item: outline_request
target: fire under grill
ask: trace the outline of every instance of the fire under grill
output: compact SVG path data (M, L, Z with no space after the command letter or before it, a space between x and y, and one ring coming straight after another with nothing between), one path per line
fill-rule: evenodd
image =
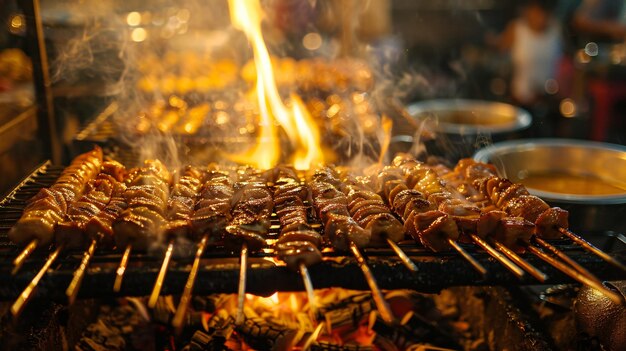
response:
M411 241L398 243L419 269L416 273L409 271L390 248L366 248L362 250L380 287L385 290L408 289L423 292L437 292L445 288L459 286L510 286L536 284L536 280L528 275L520 280L499 263L473 245L461 244L488 272L484 277L476 271L457 253L434 253ZM48 250L40 250L32 255L16 275L11 275L12 261L20 250L7 239L7 232L19 218L27 201L41 189L54 183L64 168L47 163L36 170L12 191L0 204L0 254L3 258L0 267L0 300L15 299L41 267L47 255ZM97 249L92 259L81 286L78 297L144 296L149 294L157 277L163 256L161 252L141 253L133 252L129 259L122 286L118 294L112 291L122 252L114 250ZM194 294L236 293L239 274L239 253L216 245L205 250L198 273ZM270 251L250 253L246 292L263 296L268 296L278 291L304 291L304 286L300 275L273 261L274 254ZM369 290L368 286L355 259L346 252L339 252L328 248L322 251L324 261L309 268L313 286L317 289L336 287L358 290ZM73 272L79 266L83 251L63 251L39 284L35 296L58 301L66 301L65 290L72 279ZM558 240L552 243L603 281L623 278L619 271L604 261L566 240ZM185 254L175 255L169 267L161 295L179 294L183 291L193 258L192 248ZM524 258L548 276L545 284L572 283L571 279L550 265L527 253ZM277 237L280 226L274 213L271 219L272 224L269 237ZM622 261L626 260L624 253L614 253L614 257Z

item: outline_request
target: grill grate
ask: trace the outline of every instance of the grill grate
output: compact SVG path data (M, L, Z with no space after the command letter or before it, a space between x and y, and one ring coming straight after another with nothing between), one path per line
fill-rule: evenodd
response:
M486 277L479 276L459 255L448 253L433 253L412 242L399 244L420 269L418 273L409 272L389 248L370 248L363 250L382 289L412 289L425 292L434 292L450 286L477 285L505 285L536 284L531 276L519 280L485 253L476 249L473 245L465 245L466 249L490 271ZM43 264L48 252L44 250L34 253L17 275L11 276L11 262L20 250L8 240L7 232L18 219L28 200L42 188L52 185L63 169L48 162L37 169L0 202L0 254L3 258L0 264L0 299L14 299ZM221 247L211 247L206 250L198 277L196 293L236 292L238 272L238 252L229 251ZM250 254L251 265L248 275L248 292L269 295L277 291L300 291L305 288L298 274L268 259L274 257L270 251ZM323 250L324 262L309 268L315 288L338 287L361 290L369 289L355 260L343 252ZM121 252L114 250L97 250L87 271L79 296L88 297L105 297L113 294L112 289L117 265L121 257ZM132 253L120 295L136 296L149 294L158 272L162 258L161 254L155 253ZM81 251L68 251L62 253L57 262L40 283L38 295L60 300L65 299L64 292L72 277L73 272L78 266L82 255ZM595 256L587 253L565 241L553 243L599 277L608 280L620 278L619 272ZM176 294L182 291L189 272L193 247L189 247L189 256L180 253L174 258L166 279L162 294ZM571 279L533 256L525 255L526 259L549 276L546 284L570 283ZM275 214L272 218L271 237L277 237L280 228ZM626 260L626 254L614 254L619 260Z

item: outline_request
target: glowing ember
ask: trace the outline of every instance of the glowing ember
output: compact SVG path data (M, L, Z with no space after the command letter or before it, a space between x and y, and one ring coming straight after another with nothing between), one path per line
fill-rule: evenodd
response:
M229 156L233 161L249 164L258 168L267 169L277 164L280 160L280 154L281 146L275 121L285 130L291 144L295 150L292 162L297 169L308 169L312 164L323 161L323 155L320 146L319 131L298 95L292 94L290 100L291 108L286 107L279 94L277 87L270 57L262 35L261 26L263 12L259 0L229 0L229 7L233 26L244 32L253 47L255 68L257 73L256 79L256 95L260 117L260 121L256 145L246 152Z

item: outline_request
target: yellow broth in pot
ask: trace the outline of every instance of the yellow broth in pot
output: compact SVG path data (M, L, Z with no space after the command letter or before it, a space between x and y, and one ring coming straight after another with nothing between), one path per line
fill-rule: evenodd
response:
M593 175L577 174L555 171L545 171L543 172L530 172L526 174L519 174L519 179L526 187L548 192L581 195L611 195L626 194L626 183L609 182Z

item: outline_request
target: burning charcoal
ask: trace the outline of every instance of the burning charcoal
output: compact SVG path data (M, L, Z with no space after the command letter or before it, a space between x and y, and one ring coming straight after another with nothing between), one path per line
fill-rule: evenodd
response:
M207 331L211 332L215 337L220 336L218 337L228 338L232 333L232 329L234 324L234 320L225 309L220 310L209 319L206 326Z
M342 345L330 342L324 341L319 341L311 344L310 350L315 351L373 351L374 349L370 346L362 346L350 344Z
M362 318L373 310L373 302L370 294L365 294L361 295L354 295L340 301L332 305L325 306L319 309L318 315L318 319L329 321L333 327L349 324L357 325Z
M95 351L118 350L124 350L126 346L126 342L119 329L106 323L102 320L100 320L88 326L82 337L76 346L76 350L83 351Z
M183 350L190 351L226 351L230 349L225 346L225 339L221 337L217 337L200 331L196 331L193 335L191 340L189 344Z
M125 305L116 307L112 309L106 308L101 308L101 317L96 322L89 325L86 329L76 346L76 350L83 351L126 350L129 343L134 334L138 331L145 334L151 332L151 328L147 328L147 322L132 305ZM140 337L135 336L136 341L140 341ZM145 345L145 343L140 344Z
M417 314L412 314L407 322L400 326L391 326L378 317L372 329L378 334L390 340L395 344L404 348L412 344L419 342L429 342L442 347L457 349L462 348L454 341L455 337L444 331L442 327L436 325L425 319Z
M242 325L236 329L242 336L247 344L254 349L265 350L283 350L289 345L295 336L296 331L267 321L261 318L247 318Z

